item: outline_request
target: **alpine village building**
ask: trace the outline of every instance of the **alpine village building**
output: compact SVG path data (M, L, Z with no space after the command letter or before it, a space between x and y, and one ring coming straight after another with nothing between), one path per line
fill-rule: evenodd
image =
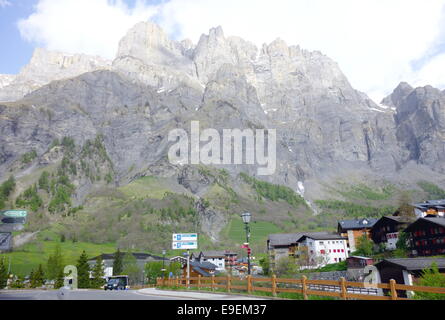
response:
M405 232L409 234L409 245L412 256L426 256L445 255L445 218L440 218L428 217L426 218L420 218L405 229Z
M324 232L316 233L275 234L270 234L267 243L269 255L271 263L271 268L274 269L278 261L286 257L291 257L299 260L302 268L315 268L322 267L328 264L332 264L344 261L349 257L349 251L347 243L347 238L337 234L332 234Z
M357 247L359 243L359 239L365 235L366 235L369 240L371 237L371 230L378 220L374 218L365 219L345 220L338 222L338 232L342 237L346 237L348 240L348 244L350 252L355 252Z

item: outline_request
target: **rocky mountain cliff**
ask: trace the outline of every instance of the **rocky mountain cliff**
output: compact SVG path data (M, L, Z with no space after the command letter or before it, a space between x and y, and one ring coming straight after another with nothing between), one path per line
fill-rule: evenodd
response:
M19 74L14 76L10 75L0 75L0 101L15 101L22 98L27 94L53 81L58 80L71 78L85 73L101 69L108 69L112 63L99 57L95 57L82 54L69 54L37 48L34 53L29 64L24 67Z
M168 133L175 128L190 130L190 121L200 121L203 128L227 129L265 128L277 130L277 169L275 175L260 179L278 185L285 185L305 198L309 206L317 212L314 200L336 198L330 188L340 182L379 184L388 182L410 189L421 179L444 185L445 130L444 93L431 87L415 89L404 83L379 105L353 88L336 63L319 52L309 52L278 39L260 48L238 37L226 37L221 27L212 29L195 44L187 40L180 42L172 40L156 25L145 22L137 24L121 41L116 59L111 63L101 59L79 55L69 56L37 49L31 62L18 76L0 76L0 101L11 101L0 103L0 176L4 181L11 173L24 180L23 189L44 169L62 162L66 148L53 143L68 137L77 147L69 157L74 166L86 170L72 172L71 178L74 188L72 196L76 205L88 205L93 193L104 188L122 188L142 177L155 177L169 180L169 191L183 193L202 201L213 195L216 202L206 206L201 202L195 205L206 232L215 240L228 220L226 204L219 203L214 193L216 187L230 197L233 193L250 197L240 180L240 173L256 176L256 166L219 166L215 169L228 173L227 179L219 179L202 168L170 165L166 156L169 148ZM102 158L85 158L81 146L90 145L94 140ZM252 203L240 200L238 210L248 210ZM283 207L284 216L292 209ZM97 178L91 180L91 170Z

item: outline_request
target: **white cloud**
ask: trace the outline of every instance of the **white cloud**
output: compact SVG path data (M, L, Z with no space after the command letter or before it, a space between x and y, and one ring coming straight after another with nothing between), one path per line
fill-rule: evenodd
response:
M416 77L412 83L416 86L420 86L431 85L435 87L441 88L445 88L445 53L436 56L425 65L420 71L416 73Z
M259 45L279 37L291 44L299 44L302 48L321 51L338 62L354 87L367 93L377 101L390 92L402 81L415 82L421 80L439 82L440 74L428 64L418 72L413 70L411 63L420 59L438 42L445 0L426 1L422 0L273 0L172 0L155 5L140 1L136 8L130 9L121 1L91 0L40 0L35 13L19 24L22 34L26 39L41 43L50 49L98 54L110 58L114 56L119 38L134 24L141 20L155 17L166 31L181 38L190 38L196 43L201 34L218 25L223 26L226 35L238 35Z
M10 2L7 0L0 0L0 8L3 8L9 6L13 5L10 3L12 2Z
M72 53L83 53L102 56L110 59L114 58L117 51L119 41L132 26L141 21L149 19L156 11L156 6L146 5L139 1L135 7L131 9L121 0L110 1L104 0L39 0L34 13L27 18L18 22L19 29L23 38L51 50L57 50Z

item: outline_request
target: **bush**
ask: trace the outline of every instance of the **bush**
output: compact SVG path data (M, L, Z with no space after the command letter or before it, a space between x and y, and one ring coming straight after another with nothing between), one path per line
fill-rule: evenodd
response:
M22 163L24 164L28 164L32 162L33 160L37 158L37 152L34 150L31 151L22 155Z
M445 275L440 273L437 264L433 262L431 268L423 270L422 275L418 283L419 286L440 287L445 289ZM415 299L420 300L445 300L445 295L443 294L428 293L422 292L415 292Z

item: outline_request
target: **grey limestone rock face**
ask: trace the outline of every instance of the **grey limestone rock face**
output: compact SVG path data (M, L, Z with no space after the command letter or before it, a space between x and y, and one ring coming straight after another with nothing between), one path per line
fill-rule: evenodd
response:
M408 152L405 161L415 161L441 172L445 172L445 165L443 159L445 159L445 96L443 92L430 86L423 87L415 89L403 82L385 101L392 101L397 109L397 113L395 117L397 137L400 142Z
M226 37L221 27L211 29L208 35L203 35L196 46L190 41L173 41L157 26L148 22L138 24L121 40L117 56L112 64L85 56L67 56L45 52L37 53L30 64L16 77L0 77L0 96L17 84L13 92L19 97L32 87L36 89L17 102L0 104L0 174L4 176L12 164L26 152L35 149L45 164L53 160L46 153L54 138L71 137L80 145L100 134L114 166L117 184L124 184L141 174L152 171L169 177L175 176L184 183L185 188L199 195L209 182L168 164L167 153L172 143L167 140L171 129L181 128L189 132L191 121L200 121L203 128L228 129L277 129L277 169L274 175L261 178L271 182L288 185L298 192L305 183L313 187L314 181L323 182L327 176L342 175L360 171L385 177L403 170L412 160L443 173L445 125L444 93L431 87L414 89L403 83L382 103L392 108L382 109L363 93L354 89L335 62L319 52L309 52L297 46L290 46L280 39L258 48L253 44L238 37ZM256 166L239 165L235 166L222 166L233 175L243 171L256 176ZM314 188L307 187L304 195L311 198ZM187 181L189 175L199 182ZM41 57L53 57L44 62Z
M82 54L69 54L37 48L34 53L29 64L24 67L18 75L14 76L10 76L5 80L5 76L0 76L0 101L14 101L22 98L27 94L53 81L58 80L71 78L85 73L102 69L107 69L111 66L111 62L99 57L95 57Z

